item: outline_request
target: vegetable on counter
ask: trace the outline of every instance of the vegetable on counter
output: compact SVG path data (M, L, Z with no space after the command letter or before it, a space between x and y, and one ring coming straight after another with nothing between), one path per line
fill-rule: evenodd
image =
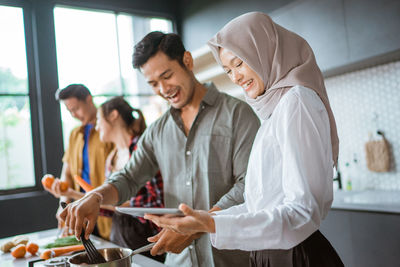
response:
M12 251L11 250L11 249L21 244L24 245L25 245L28 243L29 239L27 236L19 235L20 236L15 236L11 241L7 241L0 246L0 250L4 252L4 253Z
M51 258L54 257L60 256L67 253L71 252L84 250L84 246L82 245L72 245L74 246L59 247L55 248L47 249L41 253L40 258L46 260Z
M15 258L23 258L25 256L26 252L26 246L24 244L20 244L18 245L11 250L11 255Z
M44 248L51 248L68 246L82 244L80 240L79 242L75 237L76 236L68 236L66 237L58 238L52 243L50 243L44 246Z
M38 253L39 247L36 243L30 242L29 242L26 247L26 250L32 255L36 255L37 251Z

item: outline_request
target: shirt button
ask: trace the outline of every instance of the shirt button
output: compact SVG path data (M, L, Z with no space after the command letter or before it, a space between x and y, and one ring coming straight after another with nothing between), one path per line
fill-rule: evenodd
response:
M191 155L191 151L186 151L186 155L189 156Z
M190 180L189 182L188 180L186 183L187 186L190 186L191 184Z

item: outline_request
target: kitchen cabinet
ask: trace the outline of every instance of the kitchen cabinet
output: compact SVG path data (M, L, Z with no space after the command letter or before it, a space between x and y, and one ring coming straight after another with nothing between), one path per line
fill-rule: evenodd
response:
M337 209L333 208L329 213L327 217L322 224L320 230L328 239L337 251L346 267L388 267L399 266L398 251L400 247L400 233L399 229L400 223L400 214L394 213L387 213Z
M400 1L388 0L372 1L374 0L345 0L344 5L347 33L348 31L349 55L349 62L361 61L375 56L391 52L400 49Z
M249 0L244 3L232 0L219 0L212 4L199 0L185 2L185 9L182 5L182 17L183 39L187 48L192 51L200 48L228 21L241 14L252 11L260 11L268 14L278 23L305 38L314 50L318 64L326 76L330 76L352 71L372 65L381 64L400 59L400 0L343 0L339 1L325 0L316 0L294 1L287 0L275 1Z
M271 18L277 23L290 30L298 34L308 41L314 52L318 63L322 71L334 68L349 63L349 57L346 32L345 15L343 11L343 1L315 0L309 1L296 1L275 11L270 14Z

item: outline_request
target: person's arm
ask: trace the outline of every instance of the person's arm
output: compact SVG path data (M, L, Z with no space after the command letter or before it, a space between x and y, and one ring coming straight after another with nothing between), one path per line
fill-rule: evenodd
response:
M197 231L197 228L191 229L192 225L188 226L188 231L179 231L174 228L175 218L171 218L167 216L158 216L152 217L152 215L146 215L150 217L145 217L145 219L154 220L155 224L159 223L156 219L164 219L169 222L171 227L167 227L155 236L148 238L148 241L152 242L156 242L156 245L152 248L151 253L153 256L162 254L166 252L180 253L195 240L199 238L203 235L205 231ZM205 211L195 211L197 212L211 214L216 211L222 210L219 207L215 206L207 212ZM203 224L203 222L199 220L198 224ZM208 217L206 216L202 216L203 219ZM167 226L165 225L160 227Z
M260 125L259 119L248 105L244 103L240 103L233 112L234 119L233 134L234 141L233 141L232 164L232 173L234 181L235 181L233 187L224 195L220 199L215 205L221 209L225 209L244 202L244 198L243 198L245 178L248 160L254 139Z
M153 143L152 126L149 126L138 141L137 148L132 155L129 161L122 170L113 173L104 183L111 184L117 189L119 198L117 205L120 205L135 195L151 178L155 176L159 169L159 167L154 152Z
M185 216L184 217L176 216L178 217L173 217L169 215L164 216L148 214L145 215L144 218L152 221L157 225L162 228L168 229L173 231L179 234L184 235L193 236L197 238L201 236L204 232L215 233L215 224L212 218L215 216L226 214L238 214L247 212L247 210L244 203L240 205L233 206L227 209L223 210L215 206L215 207L207 212L200 210L194 210L185 204L181 203L179 208Z
M68 203L72 201L70 200L75 200L81 198L84 194L80 192L74 190L71 186L73 185L72 180L72 176L71 176L68 164L65 162L63 165L62 171L60 177L62 178L55 178L50 188L44 187L44 189L50 193L55 197L60 199L60 201ZM65 191L61 191L61 181L64 181L68 183L68 189Z
M158 168L153 151L151 142L152 138L148 136L143 140L143 136L146 136L147 129L139 142L138 148L132 155L129 162L121 171L113 173L109 179L101 186L89 192L82 198L69 205L60 215L65 222L67 227L75 230L75 235L79 237L82 227L84 221L88 220L85 232L87 238L92 231L99 213L100 205L119 205L123 203L136 193L140 188L144 186L147 181L156 174Z
M84 196L80 199L70 204L61 212L60 217L65 223L68 228L73 230L75 235L77 239L80 239L80 234L82 230L83 223L87 221L87 224L85 228L85 234L86 240L94 229L101 205L115 205L118 201L119 198L117 189L111 184L104 184L91 191Z

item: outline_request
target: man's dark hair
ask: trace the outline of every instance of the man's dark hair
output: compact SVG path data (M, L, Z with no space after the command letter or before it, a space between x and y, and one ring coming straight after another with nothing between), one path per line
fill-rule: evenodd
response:
M55 97L57 101L64 100L75 97L76 98L81 101L85 101L87 97L87 96L91 95L89 89L85 86L81 84L72 84L62 89L61 88L56 91L55 96Z
M180 65L184 67L183 58L184 52L186 51L181 39L179 35L172 33L166 34L159 31L153 31L146 35L140 42L136 44L134 48L133 61L133 68L138 69L142 66L153 56L159 51L161 51L167 55L171 60L177 60Z

